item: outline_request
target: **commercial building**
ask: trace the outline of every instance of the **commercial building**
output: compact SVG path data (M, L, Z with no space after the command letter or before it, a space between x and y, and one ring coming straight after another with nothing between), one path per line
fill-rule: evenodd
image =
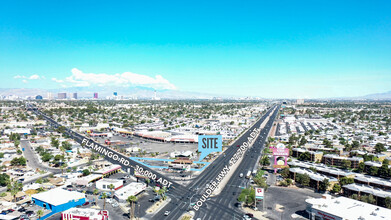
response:
M70 209L65 211L61 213L61 220L108 220L109 218L109 212L106 210L86 209L76 208L72 208Z
M322 164L312 163L308 162L304 162L296 160L293 160L289 162L288 161L288 165L292 167L298 167L310 169L308 168L313 167L318 173L323 174L329 176L335 177L335 178L339 179L342 177L354 178L356 175L357 174L349 171L339 169L334 167L330 167L326 165Z
M86 201L85 194L74 191L68 191L61 188L56 188L51 190L37 194L32 195L32 201L37 205L56 213L62 211L67 210L73 207L84 204Z
M65 93L58 93L58 99L66 99L67 98L67 94Z
M91 174L87 176L85 176L81 178L76 179L74 183L77 185L84 186L88 186L89 184L94 182L103 178L103 175L101 174Z
M327 179L328 180L330 185L329 186L327 189L327 190L331 190L333 188L334 184L338 183L338 179L321 174L312 172L312 171L300 168L289 168L290 176L290 178L296 181L296 178L297 174L306 174L310 177L310 181L309 186L319 190L320 183L325 179Z
M78 97L77 93L73 93L72 97L73 99L77 99Z
M358 166L360 162L364 162L364 159L361 157L344 157L332 154L328 154L323 156L322 162L327 165L334 166L341 166L344 160L347 160L351 162L351 168L358 168Z
M93 99L94 97L94 99L98 99L98 93L94 93Z
M104 177L110 176L111 175L115 173L117 173L121 170L121 166L119 165L111 165L106 167L105 167L97 171L94 171L94 174L99 174L103 176Z
M323 152L319 152L309 151L305 149L301 148L293 148L292 151L292 156L297 158L302 154L306 152L309 152L310 156L310 161L317 162L323 161L322 160Z
M111 190L109 186L112 184L114 186L114 190L117 190L123 187L123 182L122 180L112 179L102 179L96 182L96 188L102 190Z
M387 179L380 178L367 175L360 174L356 174L356 175L354 178L355 183L363 184L385 190L391 191L391 180Z
M344 185L343 187L343 191L345 196L349 197L355 194L360 198L363 196L367 196L371 195L373 196L375 200L375 204L381 206L385 207L385 200L387 197L391 197L391 193L390 191L386 191L373 187L367 185L352 183L354 184Z
M389 219L391 215L391 210L374 205L366 203L352 199L344 197L333 197L330 195L323 195L323 198L314 198L305 200L307 206L306 210L310 217L310 220L343 220L347 219L356 220L362 220Z
M135 196L137 195L146 189L146 183L134 182L121 188L114 193L114 199L122 203L126 202L127 198L130 196Z

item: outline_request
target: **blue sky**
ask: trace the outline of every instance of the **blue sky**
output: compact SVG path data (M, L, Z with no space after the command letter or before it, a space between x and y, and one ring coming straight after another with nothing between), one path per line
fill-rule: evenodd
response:
M53 1L2 1L0 9L0 88L56 88L77 86L145 86L157 88L245 96L296 98L312 98L356 96L387 91L391 90L391 3L387 1L182 1L116 1Z

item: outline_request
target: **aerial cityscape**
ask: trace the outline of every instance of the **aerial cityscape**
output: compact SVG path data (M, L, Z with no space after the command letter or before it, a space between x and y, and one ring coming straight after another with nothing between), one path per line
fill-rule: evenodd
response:
M391 220L391 3L387 1L191 1L153 1L145 2L123 1L7 1L1 1L0 14L0 151L0 219L15 220L248 220Z

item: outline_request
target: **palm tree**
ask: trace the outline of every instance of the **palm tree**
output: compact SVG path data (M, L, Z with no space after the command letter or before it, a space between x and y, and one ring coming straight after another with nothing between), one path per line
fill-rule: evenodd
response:
M23 185L22 183L15 181L12 179L10 183L7 186L8 192L9 190L13 198L13 201L16 202L16 196L18 192L22 191Z
M62 146L60 146L60 149L62 153L61 163L62 161L63 163L61 166L61 170L63 175L63 171L66 166L67 165L63 162L66 160L65 157L65 153L66 149Z
M165 187L161 188L158 192L157 191L158 195L160 195L163 200L165 200L166 196L165 194L167 190L167 189L168 188Z
M93 193L95 196L95 204L97 201L97 195L99 194L99 190L98 189L94 189Z
M39 220L40 218L41 220L42 215L43 217L44 212L41 208L40 210L38 210L36 214L37 214Z
M113 199L114 193L115 186L112 184L111 183L108 187L111 191L111 196Z
M102 199L104 200L104 204L103 209L105 210L106 201L107 195L108 194L104 193L102 195Z
M147 184L147 188L149 186L150 182L151 182L149 178L146 178L145 181Z
M139 199L135 196L130 196L127 198L127 202L131 203L130 204L131 212L129 212L130 218L130 220L132 220L134 217L134 202L135 202Z

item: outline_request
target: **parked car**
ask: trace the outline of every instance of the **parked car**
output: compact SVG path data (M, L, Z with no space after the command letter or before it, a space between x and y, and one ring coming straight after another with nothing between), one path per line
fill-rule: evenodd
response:
M164 215L167 216L170 214L170 211L165 211Z
M25 212L26 210L26 208L22 207L19 209L18 208L18 212Z
M29 220L29 217L26 215L21 215L19 218L19 220Z
M86 206L90 204L88 201L84 203L83 206Z
M34 213L34 211L28 210L30 211L26 211L25 214L28 216L32 216Z
M247 213L244 215L248 215L246 216L253 218L255 216L251 213Z

